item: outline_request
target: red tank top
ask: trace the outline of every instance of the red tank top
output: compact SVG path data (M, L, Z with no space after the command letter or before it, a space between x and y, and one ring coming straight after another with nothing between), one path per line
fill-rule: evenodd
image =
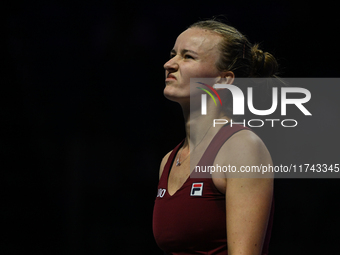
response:
M181 188L171 196L167 191L168 176L176 154L183 142L183 140L171 153L165 166L158 185L158 193L155 200L153 216L153 231L156 242L160 248L168 254L177 255L198 254L223 255L227 255L226 218L225 195L218 191L211 178L188 178ZM233 125L233 128L228 125L221 128L209 145L198 164L200 166L204 166L213 165L214 160L220 148L232 135L241 130L248 129L240 125ZM268 249L273 219L274 204L273 204L263 248L262 254L268 254Z

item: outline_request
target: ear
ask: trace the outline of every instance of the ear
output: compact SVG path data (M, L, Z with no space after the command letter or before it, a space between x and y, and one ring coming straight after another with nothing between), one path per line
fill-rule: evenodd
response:
M226 72L222 72L220 78L219 76L219 80L218 83L227 84L232 84L234 82L235 76L233 72L231 71L224 71Z

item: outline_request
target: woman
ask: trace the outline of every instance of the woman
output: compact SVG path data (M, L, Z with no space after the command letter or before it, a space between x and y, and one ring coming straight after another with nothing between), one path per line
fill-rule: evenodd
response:
M253 46L236 29L218 21L209 20L195 23L179 35L171 52L170 59L165 65L166 86L163 94L170 100L177 102L181 105L185 119L186 137L178 146L164 157L160 165L158 192L154 207L153 224L154 235L157 243L166 254L267 254L272 220L273 206L272 202L273 190L273 178L269 174L262 178L249 178L258 176L241 176L245 178L229 178L228 173L213 174L210 178L194 179L189 176L193 169L190 165L206 165L235 166L238 170L241 166L264 165L272 164L271 157L263 142L250 130L240 125L217 127L212 128L212 119L225 119L230 121L232 117L227 108L213 108L208 105L208 109L213 109L207 116L202 116L200 107L190 106L190 78L212 78L215 83L223 83L232 84L237 77L274 77L277 70L277 63L273 56L258 49L257 45ZM224 100L229 99L227 89L219 92Z

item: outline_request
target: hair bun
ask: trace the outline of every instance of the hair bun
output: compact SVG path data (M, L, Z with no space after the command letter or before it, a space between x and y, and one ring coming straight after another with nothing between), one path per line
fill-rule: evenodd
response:
M274 77L276 74L278 70L278 64L274 56L268 52L264 52L260 49L258 44L256 44L251 48L252 62L252 67L251 76L254 77Z

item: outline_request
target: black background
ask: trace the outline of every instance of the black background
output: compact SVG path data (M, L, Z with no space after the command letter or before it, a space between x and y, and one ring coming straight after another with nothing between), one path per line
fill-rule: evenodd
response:
M0 239L0 253L6 254L161 254L152 236L152 209L157 190L158 170L161 158L184 137L183 120L179 106L163 97L164 80L163 65L167 60L177 35L193 22L221 14L253 42L261 42L264 50L273 53L282 65L282 77L337 77L339 66L338 15L335 4L329 2L261 1L195 1L179 2L157 1L153 2L131 1L75 1L46 1L9 2L4 17L3 57L1 91L1 175L4 180L1 207L2 231L5 237ZM339 192L339 179L277 179L275 185L276 212L270 252L274 255L287 254L336 254L338 247L338 230L340 226L338 200ZM315 158L338 164L335 133L323 130L322 125L307 125L294 134L265 140L276 162L295 162L312 163ZM300 136L305 136L303 144L296 141ZM329 95L331 100L336 100L337 95ZM328 141L334 141L330 148ZM284 140L286 145L280 146Z

